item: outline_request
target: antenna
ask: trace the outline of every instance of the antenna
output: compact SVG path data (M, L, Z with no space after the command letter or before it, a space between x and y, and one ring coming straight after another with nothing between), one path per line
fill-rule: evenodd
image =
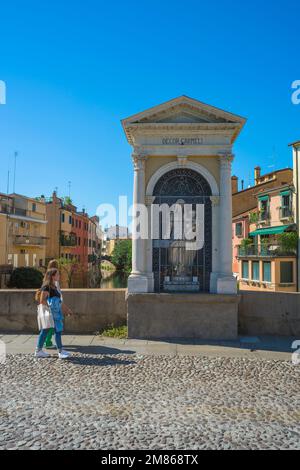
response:
M16 165L18 154L17 150L16 152L15 150L14 157L14 172L13 187L13 193L15 193L15 189L16 175Z
M68 182L69 194L69 198L71 198L71 181Z
M8 169L7 184L7 194L9 194L9 188L10 176L10 172Z
M267 166L269 167L267 168L273 168L275 167L275 163L277 156L276 152L276 148L277 147L273 146L272 153L272 155L268 157L271 161L271 164Z

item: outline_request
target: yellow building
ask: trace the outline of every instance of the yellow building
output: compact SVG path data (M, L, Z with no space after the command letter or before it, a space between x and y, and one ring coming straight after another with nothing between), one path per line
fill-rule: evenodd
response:
M46 216L46 206L43 199L38 200L17 194L5 195L0 193L0 265L11 265L15 268L20 267L42 267L45 263L46 241L46 227L47 223Z

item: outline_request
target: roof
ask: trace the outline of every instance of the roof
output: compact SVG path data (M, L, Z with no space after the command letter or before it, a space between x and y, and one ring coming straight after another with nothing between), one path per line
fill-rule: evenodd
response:
M300 146L300 140L298 141L296 141L288 145L291 146L296 147Z
M240 195L238 194L244 193L248 191L258 189L263 186L268 184L272 181L268 180L270 181L265 181L256 185L254 185L250 187L237 192L233 194L233 196ZM261 178L268 176L272 174L277 174L285 171L289 171L293 172L292 168L288 168L290 167L287 168L276 170L272 172L262 176ZM287 184L289 184L288 182Z
M198 100L183 95L165 102L128 117L121 121L125 133L130 144L133 142L132 133L137 126L144 129L155 125L162 129L171 124L177 128L189 128L194 127L196 129L206 126L213 128L219 126L232 129L233 133L233 140L236 138L246 122L246 118L207 104ZM188 122L182 122L168 121L168 112L174 113L174 109L178 107L179 113L183 108L191 113L195 119Z

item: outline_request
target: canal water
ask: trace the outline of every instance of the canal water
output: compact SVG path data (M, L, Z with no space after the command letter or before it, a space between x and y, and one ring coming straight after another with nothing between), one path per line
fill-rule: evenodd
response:
M114 272L109 276L101 279L100 289L101 288L105 289L122 288L127 288L129 274L128 273L120 272Z

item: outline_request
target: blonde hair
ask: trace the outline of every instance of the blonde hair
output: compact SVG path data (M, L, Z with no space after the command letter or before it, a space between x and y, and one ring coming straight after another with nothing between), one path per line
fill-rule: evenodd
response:
M50 260L48 264L47 271L51 269L57 269L59 268L58 261L54 259L52 260Z
M40 300L41 292L44 287L48 287L49 289L49 294L51 288L55 289L57 287L56 286L53 280L53 277L59 272L58 269L54 268L50 269L48 269L44 277L42 287L36 291L35 298L35 299L38 303Z

